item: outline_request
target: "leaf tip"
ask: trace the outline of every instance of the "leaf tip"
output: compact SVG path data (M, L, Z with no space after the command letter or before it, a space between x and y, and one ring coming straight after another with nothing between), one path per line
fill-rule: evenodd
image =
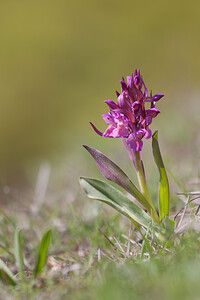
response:
M91 153L93 152L91 151L95 149L91 147L86 145L81 145L92 155Z
M153 133L152 138L153 138L157 139L158 135L158 130L157 130Z
M87 179L86 178L81 176L79 179L79 182L82 188L85 190L85 185L87 181Z
M80 185L83 179L83 177L81 175L79 179Z

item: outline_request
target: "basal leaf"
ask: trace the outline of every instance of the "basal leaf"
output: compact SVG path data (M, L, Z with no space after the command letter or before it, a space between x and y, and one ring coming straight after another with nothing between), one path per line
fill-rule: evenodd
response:
M121 213L128 217L129 219L133 220L143 226L147 228L148 228L152 221L151 217L146 213L140 207L135 204L130 200L123 194L121 192L110 185L102 181L95 179L89 178L85 178L81 177L80 179L80 183L89 198L95 199L103 202L106 203L117 210Z
M45 264L47 256L47 253L51 238L51 230L49 230L45 232L39 244L37 256L36 261L34 273L35 276L39 274L42 270Z
M153 134L152 139L152 143L153 153L154 159L158 168L160 177L159 180L159 212L160 220L161 220L166 216L169 214L169 185L167 176L166 172L162 158L159 147L158 140L158 131L157 131Z
M144 196L133 183L120 167L119 167L112 161L101 152L98 150L94 148L87 146L84 145L84 148L91 154L95 161L100 171L105 178L117 184L123 188L132 195L147 209L150 214L153 209L149 203Z

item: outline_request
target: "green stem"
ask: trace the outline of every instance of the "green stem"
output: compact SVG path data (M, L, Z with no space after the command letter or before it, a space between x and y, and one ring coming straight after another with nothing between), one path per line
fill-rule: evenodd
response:
M149 194L146 183L145 174L143 164L140 156L140 152L138 151L133 151L134 157L134 159L136 171L137 176L140 188L142 193L145 197L151 206L152 207L152 211L151 215L155 223L159 223L159 219L156 211L149 195Z
M153 205L152 204L147 187L146 182L144 170L143 164L140 156L140 152L136 151L134 151L134 155L136 171L139 184L140 188L142 193L151 205Z

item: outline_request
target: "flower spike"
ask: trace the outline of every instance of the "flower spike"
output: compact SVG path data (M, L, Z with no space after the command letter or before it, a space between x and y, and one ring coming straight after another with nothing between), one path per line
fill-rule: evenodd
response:
M126 143L130 146L133 151L141 151L143 145L142 138L149 139L151 136L151 130L148 128L154 118L161 112L155 108L156 101L157 102L165 95L161 94L157 94L153 96L152 92L148 96L148 91L145 85L139 69L135 69L134 75L127 76L127 84L123 76L121 82L121 94L116 91L117 97L117 105L113 100L109 100L103 101L108 105L110 113L102 115L103 119L108 125L108 127L104 133L100 132L92 123L90 123L93 128L97 134L104 137L117 138L124 138ZM150 108L145 110L145 105L146 101L150 103Z

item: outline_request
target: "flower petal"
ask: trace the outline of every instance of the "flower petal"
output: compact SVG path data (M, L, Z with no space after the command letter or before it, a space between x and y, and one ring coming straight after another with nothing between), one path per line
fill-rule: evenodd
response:
M128 86L129 87L131 88L133 84L133 72L131 76L127 76L127 80Z
M129 133L128 129L125 129L127 128L121 126L117 126L117 128L113 130L113 134L112 134L114 138L117 138L126 137L124 138L128 137Z
M114 117L112 115L108 114L103 114L102 116L103 120L107 123L106 124L110 125L114 123Z
M135 101L132 106L132 108L134 112L134 113L137 117L140 113L141 111L141 103L137 101Z
M141 129L137 131L136 132L136 137L137 139L141 139L145 136L146 132L146 129Z
M134 150L135 151L141 151L142 149L143 143L141 139L137 138L134 137L134 134L131 134L128 139L127 142L130 146L130 148Z
M116 93L116 94L118 98L120 94L117 90Z
M145 101L146 102L156 102L161 99L164 95L162 94L157 94L151 97L146 98Z
M152 122L152 117L149 116L145 118L145 121L147 126L151 124Z
M151 108L147 110L146 109L146 114L147 118L149 115L150 117L154 118L161 112L157 109L155 108Z
M127 93L128 89L126 82L123 80L120 81L121 85L121 92L126 91Z
M110 100L105 100L104 102L108 105L110 109L115 109L120 108L118 106L114 101Z
M129 97L127 93L126 92L122 92L119 96L117 100L118 107L124 109L129 110L131 113L131 106Z
M110 124L104 133L103 132L103 137L114 137L113 134L113 132L116 127L117 126L111 125Z
M120 114L122 114L126 117L131 121L134 123L135 122L135 118L133 114L127 110L125 109L118 109L114 111Z
M151 130L147 127L146 128L146 132L144 136L145 139L147 139L151 138L152 134Z

